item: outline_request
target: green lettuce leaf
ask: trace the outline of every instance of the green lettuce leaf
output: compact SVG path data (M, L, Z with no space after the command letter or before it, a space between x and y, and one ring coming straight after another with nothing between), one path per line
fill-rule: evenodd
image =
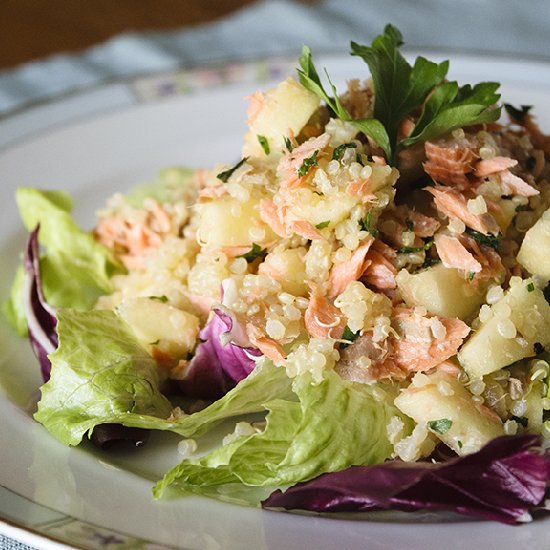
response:
M26 228L31 231L40 223L39 242L46 249L46 253L41 259L41 272L43 289L47 302L56 307L67 307L83 310L90 309L100 295L109 293L112 289L110 278L116 273L123 272L123 268L108 249L96 241L91 233L81 230L71 216L72 203L70 197L65 193L57 191L45 191L28 188L19 188L16 193L16 201ZM12 324L21 335L26 334L23 309L22 292L24 276L20 267L16 275L10 297L3 307L4 312Z
M263 403L280 397L291 398L290 383L284 369L276 367L268 360L261 361L251 374L223 397L201 411L175 419L171 419L172 404L160 393L156 363L136 341L126 324L111 311L80 312L61 308L58 312L59 347L51 356L52 367L50 380L42 386L42 395L35 418L63 443L70 445L78 445L85 434L99 424L114 423L130 427L174 432L184 437L196 437L203 434L227 418L266 410Z
M225 485L239 483L251 486L273 486L289 485L315 477L323 472L338 471L351 465L380 463L390 456L392 449L386 431L387 422L397 413L390 398L381 400L372 387L343 380L335 372L327 372L322 383L313 384L308 374L293 380L293 390L298 401L276 399L264 405L268 411L265 431L240 437L201 458L185 460L166 474L154 487L154 495L159 498L168 487L211 496L215 495L213 487L219 486L219 496L223 495Z
M173 203L185 197L186 194L192 194L196 193L196 188L193 182L195 170L186 168L174 167L170 167L159 171L158 178L152 183L146 183L132 188L125 196L126 201L132 206L136 208L142 208L144 200L148 198L152 198L161 204L166 203Z
M12 285L9 298L2 303L2 311L8 321L20 336L25 337L28 333L26 316L22 306L24 298L25 286L25 271L23 265L19 265L16 272Z
M127 326L111 311L99 311L81 312L61 309L57 313L59 342L58 349L50 355L52 366L50 380L41 387L42 396L34 418L46 427L48 431L63 443L69 445L78 445L86 432L90 433L97 424L116 423L121 416L141 415L168 418L173 406L160 392L156 363L137 342Z

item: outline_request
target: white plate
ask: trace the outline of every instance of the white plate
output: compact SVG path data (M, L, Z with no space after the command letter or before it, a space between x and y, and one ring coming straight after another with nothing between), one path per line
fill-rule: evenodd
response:
M63 543L83 548L157 548L172 547L205 549L329 548L428 549L443 546L467 550L480 543L484 548L515 549L550 548L550 521L539 521L519 527L472 521L433 524L357 521L293 515L250 509L196 497L156 501L151 498L151 483L178 459L174 437L155 437L139 452L100 453L89 447L65 448L31 419L40 381L39 370L26 342L18 339L2 317L0 339L0 532L44 548L61 548ZM219 161L231 162L239 158L246 108L243 96L271 83L269 76L279 79L292 70L293 62L271 61L215 69L181 72L111 85L30 109L0 122L0 170L2 215L0 221L0 293L4 299L26 238L13 203L14 190L21 185L69 190L75 198L77 221L90 228L94 212L110 193L153 178L157 169L168 165L209 166ZM550 73L548 65L535 62L510 62L503 59L453 57L450 75L462 82L500 80L505 102L534 105L542 127L550 130ZM337 83L364 72L362 62L353 58L328 57L321 60Z

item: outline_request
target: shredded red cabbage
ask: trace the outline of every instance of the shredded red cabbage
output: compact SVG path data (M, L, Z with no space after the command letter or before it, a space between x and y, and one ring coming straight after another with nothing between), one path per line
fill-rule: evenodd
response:
M258 349L249 345L242 329L235 317L222 308L215 308L213 316L199 334L201 342L197 347L196 352L185 374L185 378L180 381L180 387L185 394L190 396L209 399L216 399L224 395L240 381L248 376L255 366L255 360L262 355Z
M339 472L324 474L310 481L298 484L284 491L278 490L271 494L261 505L265 508L297 509L318 512L357 512L394 509L408 512L417 510L450 511L460 514L512 524L525 520L533 510L543 502L550 473L550 454L540 451L540 437L523 435L499 437L490 442L478 452L441 463L419 463L409 464L397 461L371 466L355 466Z
M38 239L39 225L29 234L24 261L26 276L25 301L24 305L28 328L28 335L33 351L39 362L43 379L47 381L50 376L51 364L47 354L54 352L58 345L58 337L56 331L56 320L55 309L48 304L43 294L41 280Z

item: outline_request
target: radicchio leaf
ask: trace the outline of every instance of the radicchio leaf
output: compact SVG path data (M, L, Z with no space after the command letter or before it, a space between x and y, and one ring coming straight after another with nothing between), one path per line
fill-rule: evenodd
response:
M33 351L39 362L43 379L47 381L50 376L51 365L48 355L58 347L58 337L55 329L57 322L54 308L48 304L43 294L41 280L38 240L39 224L29 235L24 261L26 276L25 301L24 307L28 326L28 335Z
M247 377L254 368L256 359L262 355L258 349L251 346L242 327L233 314L224 308L219 307L213 309L214 314L199 334L201 342L197 347L196 352L186 371L184 379L179 381L180 387L185 394L190 396L211 399L216 399L224 395L241 380Z
M359 512L391 509L405 511L425 510L440 511L452 511L456 513L511 524L521 521L544 500L550 472L550 456L534 449L541 444L537 436L519 436L502 436L491 441L478 452L441 463L420 463L410 464L394 461L372 466L357 466L333 473L324 474L310 481L298 484L283 492L278 490L271 494L261 505L265 508L297 509L318 512Z

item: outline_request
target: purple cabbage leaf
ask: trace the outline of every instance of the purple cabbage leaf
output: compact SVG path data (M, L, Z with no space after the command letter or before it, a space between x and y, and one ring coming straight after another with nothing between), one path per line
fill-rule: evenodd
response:
M180 389L187 395L195 397L210 399L216 399L224 395L239 382L250 374L254 368L257 360L263 354L256 348L252 347L242 325L229 310L222 305L213 309L213 315L199 334L201 342L197 347L196 351L185 373L185 377L179 381Z
M58 348L58 337L56 330L57 322L55 308L48 304L43 294L40 268L38 239L39 225L29 234L24 260L24 267L26 275L26 283L24 295L24 307L28 328L28 335L33 351L39 362L43 379L46 382L50 378L51 364L48 355Z
M536 436L524 435L520 436L502 436L491 441L478 452L436 464L428 462L409 464L397 461L371 466L356 466L337 472L324 474L310 481L298 484L284 491L276 490L261 504L265 508L297 509L318 512L361 512L392 509L408 512L420 510L448 511L479 518L513 524L530 519L529 513L539 507L544 500L550 472L550 455L540 450L540 439Z

